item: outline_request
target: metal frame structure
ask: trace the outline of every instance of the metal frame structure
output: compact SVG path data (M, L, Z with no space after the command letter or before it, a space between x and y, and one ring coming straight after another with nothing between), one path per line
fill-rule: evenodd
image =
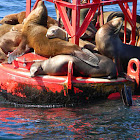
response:
M72 3L60 0L45 0L54 3L57 7L59 11L61 17L65 28L67 32L71 37L72 38L72 42L78 45L80 36L84 33L92 19L96 11L96 10L105 5L109 5L118 4L124 14L125 18L124 37L124 43L126 43L126 22L128 21L130 24L132 28L131 40L130 44L135 45L135 39L136 21L136 16L137 4L137 0L92 0L92 2L91 2L88 0L87 3L83 4L80 3L80 0L73 0ZM84 9L85 8L89 8L89 10L81 26L80 25L80 9ZM30 13L31 9L31 0L26 0L26 16ZM65 7L71 8L72 10L72 18L70 23ZM36 0L36 1L32 9L33 10L37 5L37 3L41 0ZM129 7L128 2L132 2L132 12Z

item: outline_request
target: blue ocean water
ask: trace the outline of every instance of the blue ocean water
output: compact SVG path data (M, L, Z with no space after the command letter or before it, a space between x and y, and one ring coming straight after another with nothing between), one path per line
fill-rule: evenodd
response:
M89 139L110 140L140 140L140 97L136 97L138 98L133 98L133 106L129 107L124 106L121 99L119 100L104 100L88 105L80 106L76 107L54 108L36 108L17 106L16 104L11 105L1 102L4 100L0 97L0 139L5 140L24 139L28 140L35 139L33 140L56 139L61 140L69 139L67 140L80 139L86 139L91 140ZM25 10L26 0L1 0L0 5L0 19L9 14L16 13L20 12ZM49 16L56 18L55 10L54 8L54 4L47 2L45 2L48 12ZM117 11L121 9L116 5L111 6L104 6L104 11ZM140 11L139 4L140 6L140 1L138 0L138 5L137 14L140 15ZM34 4L35 0L32 0L32 5Z

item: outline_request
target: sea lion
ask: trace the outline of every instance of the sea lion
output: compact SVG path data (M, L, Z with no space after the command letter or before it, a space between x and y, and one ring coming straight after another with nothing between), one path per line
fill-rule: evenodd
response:
M67 40L66 41L68 40L70 42L71 42L71 38L70 35L67 39L67 32L63 29L58 26L52 25L54 26L52 26L49 28L48 28L46 36L50 39L55 38L59 38L63 40ZM90 42L85 40L79 39L79 44L80 48L84 47L85 45L88 46L89 45L90 46L94 46L95 48L95 45Z
M118 11L114 12L113 10L111 14L107 16L107 21L105 23L113 19L118 17L122 17L123 19L123 25L120 31L119 35L122 40L124 37L124 29L125 21L125 17L123 13L124 12ZM130 39L131 35L132 28L129 22L127 22L126 27L126 42L128 42L129 44L131 37ZM137 30L140 26L140 16L138 15L136 15L136 38L138 36L137 31ZM106 13L104 13L105 18L106 17Z
M0 63L3 63L1 62L5 63L6 62L7 64L8 58L6 54L5 54L1 48L0 49Z
M26 11L21 11L23 12L13 14L7 15L1 20L0 19L0 24L12 24L10 25L22 24L23 23L25 18L26 18ZM52 17L48 16L48 18L47 22L48 28L52 26L53 25L58 25L58 22L54 19Z
M124 70L125 72L127 67L128 61L132 58L138 58L140 61L140 48L135 46L129 45L122 43L122 42L119 37L119 32L123 23L123 19L121 18L116 18L112 20L103 25L97 32L95 37L96 45L97 48L101 54L106 56L114 60L117 66L119 73Z
M58 22L54 19L52 17L48 16L47 23L47 28L48 28L55 25L56 27L58 24Z
M9 53L7 52L11 52L15 50L15 47L17 47L21 41L21 32L13 31L11 31L6 33L1 37L0 38L0 47L6 55L7 54Z
M0 25L0 37L6 33L10 31L13 26L14 25L4 24L2 25Z
M107 22L113 19L113 18L122 17L123 19L123 26L124 24L124 20L125 16L124 16L123 12L117 11L116 12L112 11L112 12L107 18ZM140 26L140 16L138 15L136 15L136 27L139 28ZM132 28L129 23L128 21L127 28L130 30L132 30Z
M43 26L47 26L47 9L42 1L39 1L37 6L36 9L31 12L26 19L23 26L22 35L22 40L18 48L18 49L11 54L9 56L9 63L13 58L13 57L17 56L20 54L18 50L24 50L26 44L27 44L35 50L35 53L45 57L56 56L54 55L65 54L70 54L76 56L80 59L91 65L96 66L98 66L99 61L97 57L93 55L88 55L83 52L79 46L66 41L62 40L58 38L50 39L47 36L46 38L47 28Z
M21 11L23 12L13 14L7 15L1 20L0 19L0 24L12 24L10 25L22 24L22 23L26 16L26 12L25 11Z
M61 27L57 26L53 25L55 26L51 26L50 29L49 27L47 31L46 36L47 37L50 39L55 38L59 38L63 40L67 40L67 32L63 29Z
M22 38L22 24L16 24L18 25L14 25L9 32L5 33L4 35L0 37L0 57L1 61L3 60L7 60L7 56L5 55L8 55L9 52L13 52L17 47L20 43ZM25 50L26 52L28 48L29 49L27 45L25 46Z
M9 24L2 24L4 25L0 25L0 37L3 36L3 35L11 30L19 30L17 31L22 30L22 24L11 25Z
M125 26L124 16L123 12L119 11L105 11L107 12L103 12L103 24L104 24L113 19L118 17L122 17L123 19L123 27L122 25L121 29L119 33L119 38L120 36L121 40L124 40L124 24ZM130 22L127 22L126 29L126 42L128 42L129 44L131 37L130 39L131 35L132 28L129 23ZM136 36L138 36L137 32L137 28L139 28L140 26L140 17L138 14L136 17ZM98 16L98 12L96 12L93 18L93 21L95 22L92 22L95 27L96 25ZM100 27L102 26L102 22L100 14L99 15L99 23Z
M116 68L115 65L112 60L106 57L96 53L94 54L100 59L99 66L97 67L93 67L87 64L74 56L68 55L58 55L43 61L37 62L36 62L31 66L30 71L31 77L33 77L39 75L43 75L45 74L54 76L67 75L68 71L68 62L71 61L72 61L74 65L73 66L73 75L76 76L93 77L107 77L110 79L116 78L117 76Z

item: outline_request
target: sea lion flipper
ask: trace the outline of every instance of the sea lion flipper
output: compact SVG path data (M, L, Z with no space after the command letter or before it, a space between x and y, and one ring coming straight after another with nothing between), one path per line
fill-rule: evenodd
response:
M13 62L12 61L16 59L16 58L21 56L27 53L32 52L32 48L29 48L28 45L26 45L25 50L19 50L19 48L18 48L12 52L13 53L8 54L8 62L9 64Z
M88 64L92 66L97 67L99 63L99 61L98 57L93 54L93 53L86 49L82 49L85 51L81 52L83 51L74 51L74 55L81 60Z
M16 59L18 57L23 55L25 53L16 54L17 50L16 52L17 48L16 50L9 54L8 55L8 62L9 64L13 62L12 61Z
M30 49L27 44L26 39L23 39L20 43L18 47L17 46L17 50L16 48L13 52L8 55L8 63L12 63L12 61L16 59L18 57L23 55L24 54Z

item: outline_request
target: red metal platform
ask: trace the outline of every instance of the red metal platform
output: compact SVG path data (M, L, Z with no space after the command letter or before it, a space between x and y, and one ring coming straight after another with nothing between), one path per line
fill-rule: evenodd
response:
M115 93L121 93L121 91L124 87L124 85L131 87L132 91L134 91L134 89L135 85L134 80L118 77L117 79L108 80L110 79L83 77L74 77L73 74L72 62L70 61L68 65L68 72L67 76L56 76L42 75L31 78L30 73L30 66L36 61L40 61L45 59L47 59L36 54L30 53L28 53L21 56L15 60L12 64L0 64L0 74L1 72L0 79L0 94L1 94L8 100L13 102L22 103L48 104L64 104L79 103L83 101L92 102L95 100L103 98L107 98L110 94Z

